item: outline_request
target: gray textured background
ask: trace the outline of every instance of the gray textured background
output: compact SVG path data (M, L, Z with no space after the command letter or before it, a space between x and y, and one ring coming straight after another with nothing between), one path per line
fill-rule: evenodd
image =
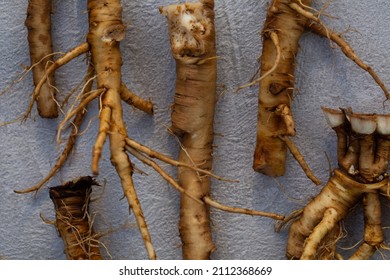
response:
M251 169L257 116L257 86L241 91L238 95L232 92L237 86L248 81L258 67L256 59L261 52L260 32L265 18L268 1L246 0L242 1L216 0L216 28L217 36L219 97L216 109L215 132L214 173L239 180L238 184L213 181L212 196L217 200L226 204L286 214L301 207L321 190L307 179L293 158L289 154L286 176L277 179L269 178L255 172ZM34 109L32 118L23 124L18 123L0 127L0 256L7 259L64 259L63 245L54 227L43 222L39 214L53 220L54 212L46 187L35 198L31 195L15 195L12 190L28 187L36 183L49 171L61 149L55 144L56 130L59 120L41 120ZM329 42L310 33L305 33L300 43L296 73L296 96L293 107L297 129L296 143L317 176L325 183L329 173L325 152L329 156L332 166L336 166L335 136L325 121L319 106L338 107L352 106L355 111L384 113L389 111L382 108L383 94L370 76L344 57L339 49L330 47ZM179 143L165 130L170 124L170 105L173 99L175 78L175 63L171 56L166 19L158 13L158 7L179 1L157 0L139 1L123 1L123 19L128 27L125 40L120 44L123 51L123 79L130 88L145 98L151 98L156 106L155 115L150 117L125 105L124 117L131 137L159 151L176 157ZM385 0L365 1L344 0L332 2L326 13L337 18L324 17L324 21L337 32L350 31L343 34L362 59L373 67L386 84L390 85L390 35L388 30L390 2ZM107 181L105 189L95 189L92 209L95 216L95 227L100 233L108 232L101 239L114 259L147 259L146 253L133 217L128 215L127 201L121 200L122 193L117 174L111 165L106 144L101 164L99 182ZM218 250L212 254L212 259L284 259L287 230L275 234L273 220L233 214L212 210L213 237ZM177 226L179 201L178 193L150 169L135 161L137 167L147 172L149 176L135 174L134 181L159 259L181 259L180 239ZM0 1L0 78L0 89L5 88L29 62L25 23L27 0ZM85 41L87 29L86 1L66 1L54 0L53 29L55 51L65 51ZM92 147L97 131L97 102L91 104L84 127L85 132L78 140L76 148L64 167L48 185L52 186L89 173ZM31 73L0 98L0 122L14 119L25 111L32 88ZM86 68L83 59L79 58L57 71L56 78L61 98L80 82ZM356 206L344 224L348 234L340 243L339 251L347 257L354 250L344 250L362 239L362 225L361 206ZM314 1L315 8L321 8L327 1ZM386 212L383 216L383 225L388 226L389 216ZM175 176L175 168L164 165L167 171ZM383 211L389 212L388 202L383 201ZM381 251L374 256L379 260L385 252ZM386 228L385 235L390 242L390 234ZM125 229L120 227L125 224L130 226Z

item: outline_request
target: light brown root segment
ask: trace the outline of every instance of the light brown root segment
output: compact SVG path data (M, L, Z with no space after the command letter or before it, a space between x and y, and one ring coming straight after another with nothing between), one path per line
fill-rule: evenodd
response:
M90 195L92 191L92 186L97 184L92 177L86 176L59 186L50 188L49 192L51 200L53 201L56 211L56 219L55 224L61 237L64 242L65 252L67 259L74 260L98 260L102 259L101 253L99 247L99 243L93 230L91 222L91 217L89 213L89 209Z
M284 115L278 113L278 108L282 106L289 111L291 116L290 120L292 121L292 116L290 108L293 97L294 81L295 59L298 49L298 42L303 32L307 19L297 13L288 6L291 0L274 0L269 7L266 19L262 33L263 43L260 77L259 90L259 98L257 138L254 156L253 167L255 171L271 176L282 176L285 172L286 149L287 149L285 142L280 139L279 136L291 136L295 135L295 130L288 129L292 123L287 123ZM279 55L276 46L272 36L277 36L279 47L283 52ZM310 6L311 1L302 1L304 5ZM273 74L266 75L271 69Z
M214 108L216 100L216 59L206 59L216 57L214 21L214 1L204 1L167 6L160 8L160 12L167 17L170 31L172 53L176 61L176 91L172 113L172 131L181 138L181 142L184 148L179 152L179 161L189 165L194 165L205 170L211 170L212 164L212 155ZM215 249L212 239L210 225L209 210L207 206L196 203L188 196L182 195L181 200L179 229L183 244L183 259L209 259L211 254ZM183 167L178 167L178 174L179 184L189 193L195 197L201 199L210 194L210 176L200 176L196 171Z
M328 208L324 213L323 218L317 225L313 230L309 237L307 238L304 250L301 257L302 260L314 259L318 248L320 243L328 232L332 230L335 226L337 222L338 218L338 214L336 210L332 208Z
M289 137L285 136L280 136L280 137L286 144L291 153L300 165L308 178L314 183L317 185L321 185L321 181L316 177L309 167L305 160L303 156L298 149L295 144Z
M121 90L122 86L121 75L121 68L122 62L119 42L124 38L125 32L125 27L122 22L121 16L122 8L119 0L88 0L89 22L90 22L87 40L91 48L92 60L97 76L97 88L106 90L101 99L100 126L99 131L93 152L92 170L94 174L98 174L98 164L105 139L109 134L110 144L111 161L117 172L120 178L124 194L133 212L147 250L150 259L156 259L156 256L142 210L133 184L132 175L133 171L131 162L125 151L125 140L127 136L127 132L123 121L121 99Z
M27 17L25 22L28 32L28 37L31 65L36 65L32 69L34 84L36 86L45 74L46 69L52 62L48 55L53 53L52 45L51 26L51 22L52 0L28 0ZM40 116L44 118L56 118L58 115L57 105L55 101L55 97L56 93L54 88L55 84L53 72L47 76L47 80L43 83L36 97L37 107Z
M281 221L285 219L285 216L274 213L267 212L254 210L245 208L233 207L225 205L222 204L214 200L210 197L206 195L203 199L204 202L210 206L223 211L228 212L240 214L242 214L254 216L259 216L266 217Z
M383 242L383 233L381 223L381 205L378 192L374 192L365 194L363 199L364 213L364 234L363 243L358 249L350 258L352 260L366 260L370 258L380 246Z
M125 84L122 84L121 91L121 99L128 104L148 114L153 115L154 110L153 107L153 103L149 100L145 100L141 98L128 89Z

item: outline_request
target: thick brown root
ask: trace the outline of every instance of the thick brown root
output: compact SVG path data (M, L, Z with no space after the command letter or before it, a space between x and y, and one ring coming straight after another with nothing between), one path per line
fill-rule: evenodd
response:
M277 109L281 106L292 116L290 108L293 97L294 81L295 59L298 49L298 42L304 29L307 19L297 13L289 7L290 0L274 0L269 7L262 34L263 38L263 44L260 76L259 95L257 138L253 166L254 170L270 176L280 176L285 173L286 145L284 141L279 138L279 136L293 136L296 130L291 128L292 117L286 122L285 114L279 114ZM305 5L309 6L312 1L302 1ZM278 49L282 50L282 54L278 54ZM272 69L272 75L267 75Z
M91 224L91 217L88 211L90 199L90 195L92 191L92 186L97 184L92 177L86 176L59 186L50 188L50 197L55 206L56 212L56 219L55 224L62 239L63 239L65 247L65 253L68 259L73 260L97 260L102 259L99 247L99 241L97 240Z
M216 60L211 58L216 58L214 20L214 1L203 0L195 3L172 5L160 8L160 12L168 18L170 29L171 46L173 55L176 60L176 91L172 114L172 131L181 138L183 147L179 155L179 161L189 165L194 165L202 169L211 170L212 164L212 153L214 110L216 99ZM209 259L211 254L215 249L212 239L208 207L194 202L190 197L182 195L181 200L179 229L183 244L183 259ZM193 170L180 166L178 170L179 183L187 192L200 200L209 195L210 189L210 176L201 176Z
M51 22L52 0L28 0L27 17L25 22L28 32L28 38L30 54L31 64L36 66L32 70L34 83L35 87L46 74L46 70L52 62L49 55L53 53L52 45L51 26ZM58 117L58 111L55 99L56 94L55 89L54 73L50 73L47 77L46 81L42 84L40 89L36 97L38 111L40 116L44 118L54 118Z

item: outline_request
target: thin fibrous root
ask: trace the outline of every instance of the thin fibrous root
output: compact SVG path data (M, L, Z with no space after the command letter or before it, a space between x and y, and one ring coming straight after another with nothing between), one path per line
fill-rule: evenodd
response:
M61 141L61 135L63 128L70 119L81 111L84 111L88 104L99 96L103 94L105 91L105 89L98 89L96 90L90 91L88 95L88 91L79 104L75 109L70 112L66 114L65 118L61 121L58 127L57 134L57 142L60 143Z
M281 50L279 40L277 33L272 31L268 31L267 33L268 35L271 39L275 47L276 53L276 55L273 67L270 69L265 73L258 78L253 80L249 83L240 86L234 91L236 92L240 91L242 89L252 86L256 84L271 74L275 71L280 61L281 55Z
M78 110L72 122L73 126L69 136L66 144L61 154L57 159L55 164L46 176L39 182L35 185L30 188L22 190L16 190L13 192L20 194L32 192L37 191L54 176L63 165L67 159L74 146L78 135L78 131L83 121L84 117L86 113L86 108L87 104L85 104L82 110ZM89 79L94 73L93 67L89 63L89 68L85 80L89 82ZM84 93L91 91L92 87L92 81L87 83L83 90ZM86 96L82 93L82 98L81 102L83 102L83 98Z
M135 157L142 162L147 165L148 165L157 171L163 178L164 179L178 191L183 194L188 196L198 203L203 204L204 204L202 201L195 197L190 194L185 190L167 173L155 162L137 151L133 148L128 146L126 146L126 150Z
M292 212L281 221L278 221L275 226L275 232L280 232L286 225L292 221L293 221L302 215L303 211L303 209L299 209Z
M186 163L175 160L152 149L143 145L128 137L126 139L126 144L134 149L139 151L147 155L152 158L155 158L176 167L185 167L191 169L195 171L212 177L216 179L221 181L238 183L239 181L238 180L226 179L216 175L211 172L210 171L199 168L193 165L186 164Z
M310 12L305 10L301 7L295 3L291 3L289 6L303 16L311 20L312 21L307 23L307 27L312 31L319 35L327 38L337 44L345 55L354 62L361 68L369 73L374 80L380 87L384 93L386 99L390 99L390 94L387 88L382 81L371 67L362 61L359 57L345 40L339 35L327 27L320 19Z
M316 185L321 185L321 181L316 177L309 167L305 160L303 156L292 140L289 137L285 136L279 136L279 138L283 140L286 144L291 153L300 165L308 178L313 181Z
M250 209L236 207L232 207L224 205L214 200L208 196L203 197L201 200L196 198L189 193L184 189L168 174L160 167L157 163L143 155L133 148L128 146L126 146L127 151L144 163L152 167L169 183L177 190L181 193L193 199L197 202L201 204L205 203L212 207L216 208L220 210L228 212L248 215L257 216L261 216L271 218L277 220L283 220L285 216L277 214L268 212L252 210Z
M277 220L284 220L285 216L274 213L261 211L253 210L245 208L233 207L224 205L214 200L208 196L205 196L203 199L204 202L210 206L223 211L228 212L240 214L242 214L254 216L259 216L271 218Z
M29 104L25 114L24 113L23 121L27 120L30 114L33 107L34 103L37 98L42 87L46 82L48 78L48 76L52 74L56 70L82 54L87 53L89 49L89 45L88 43L84 43L66 53L47 68L44 75L39 82L35 87Z
M61 52L54 52L49 54L48 54L43 57L38 61L34 63L29 66L24 66L22 71L16 75L16 77L1 91L0 92L0 96L4 95L5 94L16 84L20 82L36 67L45 60L46 60L51 57L57 55L63 55L63 53Z

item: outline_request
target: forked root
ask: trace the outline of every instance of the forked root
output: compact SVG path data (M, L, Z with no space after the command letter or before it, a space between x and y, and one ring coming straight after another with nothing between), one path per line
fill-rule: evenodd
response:
M37 190L44 184L58 171L65 161L76 140L77 131L81 124L87 104L96 98L100 97L100 125L92 156L92 170L94 174L98 174L99 169L98 165L105 140L109 136L110 144L111 160L121 180L123 191L130 207L133 211L150 259L156 259L156 256L142 210L132 180L132 165L125 151L125 140L127 133L123 120L121 99L149 113L153 112L152 102L138 98L123 85L121 79L121 55L119 43L124 37L125 29L121 19L122 8L119 0L88 0L89 23L89 31L86 42L68 52L48 67L34 90L27 110L23 120L27 119L42 87L48 78L60 67L82 54L89 52L96 75L97 88L88 95L84 93L77 107L69 112L59 127L59 138L62 128L74 115L73 130L64 150L51 171L40 183L27 190L16 192L23 193ZM89 89L90 85L85 85L84 90Z

